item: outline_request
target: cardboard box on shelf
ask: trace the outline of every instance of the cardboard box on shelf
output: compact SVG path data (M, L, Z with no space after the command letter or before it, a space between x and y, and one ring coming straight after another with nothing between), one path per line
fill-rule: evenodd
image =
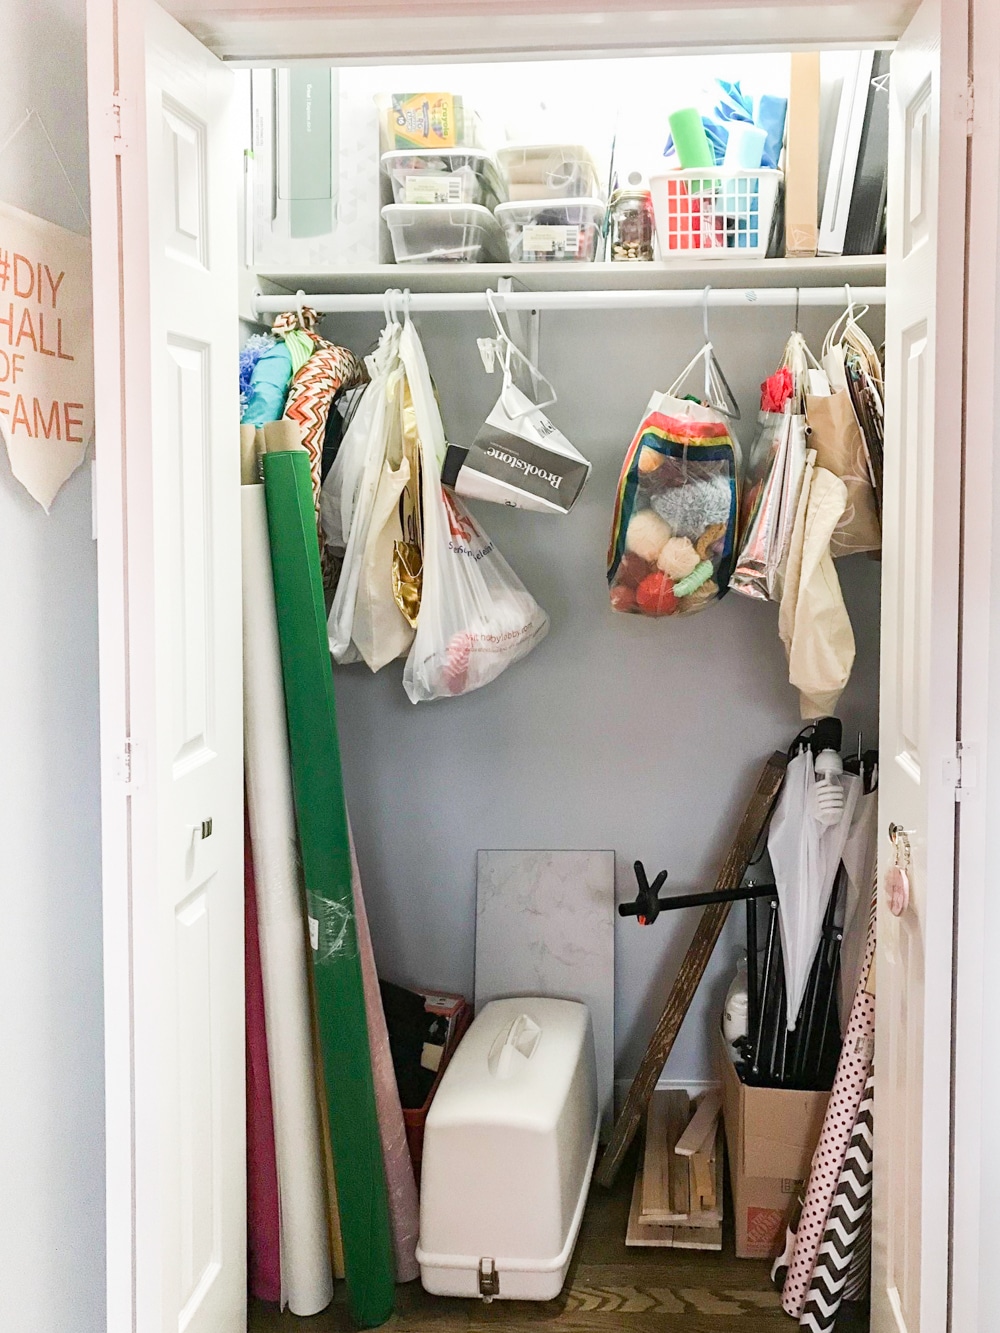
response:
M723 1111L734 1206L736 1253L739 1258L771 1258L781 1252L785 1229L797 1196L809 1173L811 1161L821 1129L830 1093L750 1086L741 1082L720 1031L718 1035L718 1056L723 1092Z

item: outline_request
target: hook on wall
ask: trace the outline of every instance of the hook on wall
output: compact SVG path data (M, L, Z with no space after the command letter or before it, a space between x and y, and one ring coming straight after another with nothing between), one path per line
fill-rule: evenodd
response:
M712 289L710 285L706 285L702 294L702 304L703 326L704 341L706 344L711 343L709 325L709 297Z

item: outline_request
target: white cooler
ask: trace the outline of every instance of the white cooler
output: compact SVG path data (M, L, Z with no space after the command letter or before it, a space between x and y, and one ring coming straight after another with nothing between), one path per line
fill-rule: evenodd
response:
M588 1007L576 1002L544 998L494 1000L485 1006L454 1053L427 1116L423 1153L419 1244L417 1254L423 1287L432 1294L507 1299L550 1300L561 1292L580 1225L596 1153L599 1122L593 1031Z

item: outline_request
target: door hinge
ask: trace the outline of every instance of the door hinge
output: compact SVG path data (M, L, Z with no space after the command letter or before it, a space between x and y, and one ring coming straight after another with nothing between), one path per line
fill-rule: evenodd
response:
M115 155L119 157L128 146L123 127L123 123L126 118L125 114L125 103L121 93L116 91L112 99L111 112L113 140Z
M121 749L116 758L116 778L129 790L133 789L141 784L144 776L144 751L142 746L128 736L124 741Z
M955 756L945 761L945 782L953 787L956 801L961 801L968 794L976 790L978 782L978 764L977 747L958 741L955 748Z

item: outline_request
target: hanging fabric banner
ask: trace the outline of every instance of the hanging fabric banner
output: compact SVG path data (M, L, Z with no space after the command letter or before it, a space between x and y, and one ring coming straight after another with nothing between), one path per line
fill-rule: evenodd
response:
M93 432L93 352L90 241L82 236L0 202L0 426L13 474L47 512L61 487L82 461Z

